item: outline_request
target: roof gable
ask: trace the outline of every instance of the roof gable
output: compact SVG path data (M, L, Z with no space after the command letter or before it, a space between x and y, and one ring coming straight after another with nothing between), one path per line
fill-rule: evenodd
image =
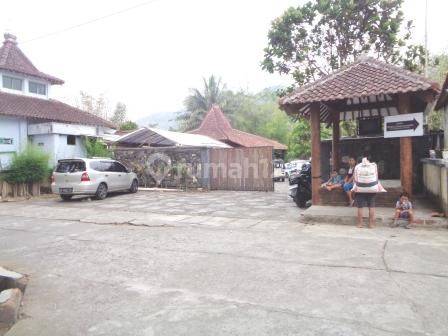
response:
M437 110L439 110L446 106L448 106L448 72L440 94L437 101L435 108Z
M252 134L248 133L232 128L230 122L218 105L213 105L204 118L199 128L190 132L191 133L205 135L220 141L229 142L244 147L261 147L268 146L273 147L276 149L286 150L286 146L276 141Z
M20 49L17 45L16 36L9 34L4 34L5 39L3 43L2 47L0 47L0 69L7 70L9 71L32 76L46 80L53 84L64 84L63 80L44 73L38 70Z

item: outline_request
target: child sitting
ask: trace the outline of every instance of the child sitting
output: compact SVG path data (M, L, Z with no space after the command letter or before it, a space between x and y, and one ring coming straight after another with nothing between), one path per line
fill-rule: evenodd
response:
M336 170L332 170L329 180L325 183L323 183L321 187L326 189L329 191L342 188L343 181L343 177L342 176L338 174Z
M408 223L403 227L406 229L410 229L409 224L410 226L413 222L413 209L412 204L409 200L409 195L405 192L403 192L400 196L400 197L396 204L395 211L394 223L394 227L398 227L398 221L399 219L408 221Z

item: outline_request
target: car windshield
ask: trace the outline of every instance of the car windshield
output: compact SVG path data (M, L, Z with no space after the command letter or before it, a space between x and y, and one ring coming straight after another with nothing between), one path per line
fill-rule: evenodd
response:
M57 167L55 171L59 173L70 173L81 172L86 170L86 166L84 161L78 160L71 160L69 161L59 161Z

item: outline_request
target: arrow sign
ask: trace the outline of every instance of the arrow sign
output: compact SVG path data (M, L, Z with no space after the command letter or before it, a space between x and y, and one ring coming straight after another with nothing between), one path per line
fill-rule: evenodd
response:
M403 121L390 122L386 124L386 127L387 131L396 131L411 130L415 131L418 127L420 125L418 121L414 118L415 119Z
M417 113L401 114L390 116L384 116L384 137L388 138L407 137L422 136L424 132L423 129L423 112Z

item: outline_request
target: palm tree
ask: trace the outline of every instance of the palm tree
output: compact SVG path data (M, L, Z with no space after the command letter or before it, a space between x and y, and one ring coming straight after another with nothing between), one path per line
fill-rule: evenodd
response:
M190 95L185 98L184 103L186 111L179 113L176 118L180 131L188 131L197 128L200 124L205 115L210 109L213 104L224 105L225 101L224 95L225 85L222 84L221 79L212 75L207 79L203 77L203 90L195 89L197 88L190 89Z

